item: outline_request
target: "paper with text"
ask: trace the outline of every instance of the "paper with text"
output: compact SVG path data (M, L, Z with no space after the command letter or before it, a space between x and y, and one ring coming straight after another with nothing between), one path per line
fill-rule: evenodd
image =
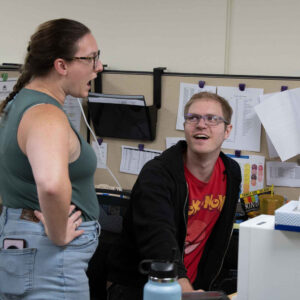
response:
M279 156L282 161L284 161L299 154L300 154L300 136L299 132L300 126L300 88L289 90L279 93L275 93L256 106L255 105L255 110Z
M179 101L177 117L176 128L178 130L184 130L183 124L184 122L184 108L189 99L195 94L201 92L207 91L208 92L216 93L216 86L206 86L206 85L202 88L200 88L198 84L180 83L180 90Z
M266 134L266 138L268 149L269 157L271 158L275 158L279 156L273 144L272 143L272 142L267 133ZM271 94L265 94L260 96L260 103L264 101L273 95L275 94L273 93L269 93Z
M107 143L103 143L103 141L100 146L97 142L93 141L92 144L92 148L94 149L97 159L97 168L101 168L105 169L107 166Z
M279 157L279 156L274 146L271 141L271 140L266 132L266 138L268 149L269 156L270 158L274 158Z
M69 95L65 98L63 109L66 113L68 115L69 119L74 127L77 131L78 132L80 132L81 112L81 110L77 100L77 98L76 98ZM82 99L78 99L81 101L79 102L82 103Z
M264 188L264 177L265 161L265 157L263 156L259 156L253 155L237 157L233 155L229 154L227 155L232 158L238 162L240 166L242 175L241 192L242 193L246 193Z
M294 187L300 187L300 166L296 165L298 164L294 162L280 162L270 161L266 163L267 172L266 173L267 181L267 185L281 186Z
M263 89L259 88L247 88L243 91L236 87L217 86L217 93L228 101L233 110L233 113L231 122L233 126L232 130L228 139L223 142L222 148L253 151L260 152L261 128L261 123L254 110L255 105L259 104L259 96L263 94Z
M156 156L160 155L163 151L148 149L140 150L136 147L134 147L122 145L122 155L120 167L120 172L139 175L140 171L145 163L152 159Z
M0 78L0 102L2 102L13 90L13 88L17 81L17 78L8 78L6 81L2 81L4 80Z

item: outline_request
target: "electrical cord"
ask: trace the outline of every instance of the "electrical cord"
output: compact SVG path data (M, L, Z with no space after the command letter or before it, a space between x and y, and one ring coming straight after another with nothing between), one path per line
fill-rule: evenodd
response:
M81 111L82 114L86 125L90 131L95 141L98 148L99 152L101 152L101 149L98 142L95 134L89 125L86 119L85 113L84 112L79 98L77 98L77 101L80 107ZM119 182L110 169L107 165L105 167L109 172L112 177L122 192L122 188ZM101 157L100 158L101 160ZM103 164L104 166L104 163Z

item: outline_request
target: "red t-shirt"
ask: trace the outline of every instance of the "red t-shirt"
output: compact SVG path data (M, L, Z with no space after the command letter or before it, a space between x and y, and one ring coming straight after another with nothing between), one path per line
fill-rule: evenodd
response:
M186 167L184 167L186 180L188 184L189 192L189 204L187 230L187 234L185 242L184 259L184 263L187 270L187 275L191 282L193 283L197 275L197 268L200 260L207 240L210 235L215 224L219 216L225 201L226 189L226 177L224 173L225 169L224 165L220 157L219 157L216 163L211 177L208 183L202 182L192 175Z

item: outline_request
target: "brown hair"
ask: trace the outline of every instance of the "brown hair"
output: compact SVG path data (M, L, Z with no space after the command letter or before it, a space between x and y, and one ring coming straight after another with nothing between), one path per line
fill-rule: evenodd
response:
M21 69L21 74L11 93L9 95L0 105L0 113L2 113L8 102L12 100L17 93L34 77L44 76L49 73L53 66L55 59L60 58L68 59L76 53L77 49L76 45L77 41L90 31L88 27L77 21L68 19L54 19L41 24L38 28L36 32L32 35L27 48L27 54L23 65Z
M224 119L230 124L233 111L230 105L226 99L214 93L206 92L199 92L201 93L194 94L186 104L184 110L184 115L186 115L187 114L190 107L193 103L197 101L201 101L201 99L211 99L221 104L223 115Z

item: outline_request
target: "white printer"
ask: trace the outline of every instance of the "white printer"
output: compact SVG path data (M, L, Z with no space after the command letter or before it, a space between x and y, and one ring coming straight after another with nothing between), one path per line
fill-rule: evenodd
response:
M235 300L293 300L300 299L300 232L281 231L274 229L275 217L270 215L261 215L240 224L239 235L238 276L238 290Z

